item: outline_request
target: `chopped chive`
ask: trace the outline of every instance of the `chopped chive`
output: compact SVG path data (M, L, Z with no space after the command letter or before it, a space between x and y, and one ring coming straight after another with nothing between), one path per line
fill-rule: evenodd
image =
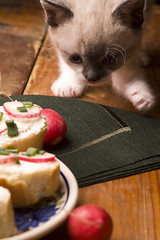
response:
M44 150L40 150L39 149L38 154L42 155L46 153L45 152Z
M27 108L25 107L17 107L17 110L20 112L28 112Z
M38 148L34 148L30 147L31 148L28 148L26 152L27 156L35 156L39 151L39 149Z
M18 135L18 130L17 126L14 122L13 120L7 120L5 121L7 128L7 132L8 136L13 137Z
M22 152L21 154L25 156L27 156L26 152Z
M6 150L11 153L19 153L19 149L9 148L6 149Z
M9 153L6 149L0 148L0 155L9 155Z
M14 161L15 159L16 164L20 164L20 162L18 158L19 157L14 157Z
M0 112L0 122L2 120L3 116L3 112Z
M29 108L33 106L33 103L30 101L22 101L23 106L27 108Z

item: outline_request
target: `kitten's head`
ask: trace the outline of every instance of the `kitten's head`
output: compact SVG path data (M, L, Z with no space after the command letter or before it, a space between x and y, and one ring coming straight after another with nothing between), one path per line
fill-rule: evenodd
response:
M130 53L134 51L140 43L140 30L144 20L144 9L146 0L41 0L42 5L46 15L46 19L50 27L50 35L53 42L60 54L68 64L84 78L90 82L95 82L103 79L110 75L115 70L121 67L126 62L129 57Z

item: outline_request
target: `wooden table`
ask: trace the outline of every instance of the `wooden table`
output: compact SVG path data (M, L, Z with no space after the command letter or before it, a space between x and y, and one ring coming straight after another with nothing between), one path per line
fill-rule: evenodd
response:
M2 77L1 97L4 91L9 95L32 94L53 95L50 89L52 82L58 77L58 73L57 57L48 37L46 24L44 23L43 14L38 0L33 1L19 0L0 0L0 69ZM79 189L78 205L90 203L98 204L107 210L113 218L114 228L111 240L160 240L160 170L157 170L133 176L106 182ZM148 71L152 83L157 95L157 106L151 111L148 114L160 117L159 103L160 81L160 61L158 60L160 56L160 8L158 5L153 7L151 15L144 34L144 43L148 51L152 57L152 61ZM104 87L88 88L86 92L80 99L87 101L100 103L128 110L136 111L126 100L112 92L111 86L108 82ZM59 239L69 240L66 229L66 223L63 223L58 229L42 239Z

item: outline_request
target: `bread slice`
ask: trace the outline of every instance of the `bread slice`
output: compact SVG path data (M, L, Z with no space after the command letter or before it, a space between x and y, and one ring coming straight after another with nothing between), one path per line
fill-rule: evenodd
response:
M6 189L0 186L0 238L4 238L8 237L17 233L18 231L15 224L14 217L14 213L12 205L11 196L10 192Z
M3 134L3 136L0 136L0 148L8 148L8 147L20 149L18 150L22 151L26 151L29 147L33 147L37 148L42 149L46 132L47 132L47 128L46 124L41 128L39 128L39 131L35 132L34 133L34 129L31 129L24 132L21 132L18 136L14 137L11 138L6 135L8 134Z
M13 148L17 148L21 151L26 151L29 147L33 147L41 149L43 146L45 135L48 129L46 121L44 117L45 116L39 115L38 117L28 118L11 118L4 110L2 106L0 106L0 112L3 112L3 118L1 122L0 120L0 123L2 127L6 125L5 122L7 120L12 119L17 126L18 130L18 135L13 137L8 136L7 131L8 130L2 131L0 131L0 148L6 148L10 147Z
M53 195L58 188L60 184L60 166L57 160L50 162L36 163L32 162L20 161L20 164L0 164L0 185L8 189L11 193L13 205L17 207L28 206L34 204L44 197L49 197Z

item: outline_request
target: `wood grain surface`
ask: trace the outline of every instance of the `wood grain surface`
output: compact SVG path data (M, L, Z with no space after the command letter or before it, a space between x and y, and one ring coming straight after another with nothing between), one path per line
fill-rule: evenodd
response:
M42 11L38 0L0 0L0 71L2 75L1 90L1 96L3 91L7 91L11 95L22 94L49 95L53 95L50 89L51 85L57 78L59 74L57 57L54 49L50 42L48 34L46 34L47 27L44 21ZM113 232L111 240L160 240L160 170L149 172L94 185L82 188L79 191L78 205L93 203L100 205L108 211L112 218L114 226ZM154 109L146 114L148 114L160 117L160 111L159 107L160 99L160 21L160 9L159 5L155 5L152 10L148 23L145 27L144 36L144 46L151 57L151 63L147 70L149 78L157 96L157 103ZM80 99L87 101L95 102L132 111L136 111L129 102L122 97L115 94L112 90L111 84L108 82L105 86L93 87L88 88L84 94ZM42 240L64 239L68 240L66 222L57 229L48 235L42 238Z
M25 87L26 83L28 79L38 53L44 39L47 27L43 19L43 13L40 5L38 1L15 0L1 0L0 3L0 71L2 76L2 80L3 90L8 92L9 95L17 95L22 93Z

